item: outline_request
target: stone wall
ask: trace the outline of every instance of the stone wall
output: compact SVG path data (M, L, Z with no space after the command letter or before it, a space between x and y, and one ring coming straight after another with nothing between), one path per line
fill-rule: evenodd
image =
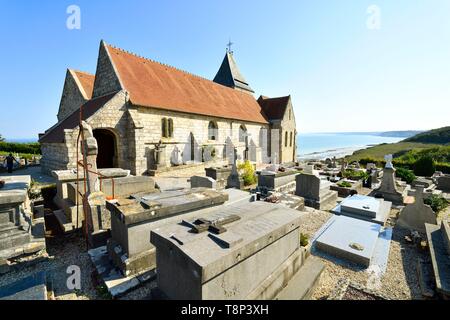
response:
M296 127L294 111L292 105L291 101L290 99L283 118L280 124L280 131L281 135L280 140L280 163L296 162ZM292 136L292 144L291 141L291 134Z
M156 144L160 141L167 145L166 150L166 165L171 166L171 158L177 147L181 154L182 163L191 162L190 134L194 135L194 162L202 162L202 146L207 145L216 149L216 158L221 159L226 159L226 144L232 150L233 146L237 148L238 155L238 159L244 160L245 142L239 142L239 129L241 124L245 125L249 137L248 139L249 147L259 148L260 142L260 132L261 128L268 129L267 125L245 122L229 120L198 115L188 114L150 108L139 108L137 117L139 117L138 122L142 123L142 128L134 130L134 140L136 152L136 174L144 174L153 163L153 151ZM162 138L162 133L161 124L164 117L173 119L173 136L169 138ZM217 135L216 140L208 140L208 126L210 121L214 121L217 125ZM256 161L256 156L251 155L249 160Z
M87 101L80 90L80 85L75 78L76 77L71 70L67 70L62 96L57 117L59 122L64 119L71 114Z

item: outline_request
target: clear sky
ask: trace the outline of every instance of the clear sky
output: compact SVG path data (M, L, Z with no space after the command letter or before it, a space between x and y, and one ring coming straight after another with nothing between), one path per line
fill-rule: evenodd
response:
M35 137L55 123L66 69L73 68L94 73L100 40L104 39L108 43L211 79L219 68L229 37L234 43L234 54L241 71L257 94L269 96L292 95L299 132L375 131L418 129L427 129L450 125L450 0L393 0L239 1L172 1L42 0L38 1L0 0L0 85L2 94L0 102L0 133L7 138L26 138ZM81 29L68 30L66 21L69 16L66 12L68 5L77 5L81 11ZM375 11L368 9L371 5L376 5Z

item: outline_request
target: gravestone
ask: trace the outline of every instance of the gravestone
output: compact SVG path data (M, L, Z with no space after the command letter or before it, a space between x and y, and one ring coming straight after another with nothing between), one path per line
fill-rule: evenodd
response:
M385 224L389 216L392 205L392 203L383 199L378 199L373 197L361 195L354 195L344 199L339 205L332 209L332 213L337 215L341 215L376 223L381 225Z
M270 190L284 192L289 192L295 190L296 182L295 178L298 173L297 171L276 172L268 171L263 170L258 176L258 187L263 188L267 188L265 189Z
M376 169L374 170L378 169L377 168L375 163L367 163L366 168L368 170Z
M305 257L301 253L299 245L300 229L300 215L297 211L262 202L253 202L245 206L230 206L224 207L197 218L182 221L182 223L174 223L152 230L151 241L156 247L158 270L157 277L158 287L169 299L186 300L208 300L212 299L225 300L266 298L271 299L280 296L283 289L295 275L301 273L300 267Z
M191 188L197 188L201 187L208 188L216 189L216 182L213 178L209 177L199 176L192 176L190 179Z
M239 175L237 168L236 159L237 161L237 150L235 147L234 152L234 154L232 168L230 176L228 178L227 183L227 187L230 188L243 189L244 187L244 182L243 178Z
M435 177L435 178L437 189L441 190L445 192L450 192L450 175L446 174L442 174L442 175Z
M386 162L386 166L383 170L383 175L380 187L372 191L370 195L377 197L381 197L388 201L390 201L394 204L399 205L403 205L403 194L405 190L401 190L397 185L395 177L395 169L392 163L392 155L386 155L385 158Z
M215 167L205 168L205 172L207 177L210 177L216 181L216 188L221 190L226 188L229 176L231 175L232 167L230 166L225 166L221 167Z
M415 198L415 202L404 207L400 213L397 223L401 227L425 233L425 223L437 225L436 214L429 205L424 204L423 199L423 186L417 184L416 189Z
M450 227L448 221L443 220L440 226L426 223L425 226L432 264L435 280L436 290L441 297L445 299L450 299Z
M181 153L181 150L177 147L179 146L175 146L172 152L170 162L171 160L171 164L175 166L178 166L183 164Z
M28 197L28 192L31 182L31 177L27 175L22 176L6 176L1 179L6 182L0 190L0 273L9 271L7 260L21 255L34 253L42 250L46 248L45 237L45 223L43 217L34 219L31 210L30 201Z
M345 259L361 265L365 267L369 267L375 250L377 241L381 230L381 225L374 223L344 216L333 216L328 223L330 224L319 236L314 243L315 247L319 250L339 258Z
M166 158L167 160L166 149L166 145L162 144L161 140L158 144L156 144L154 149L153 150L153 163L151 167L151 169L156 170L167 167Z
M315 174L309 174L301 173L296 176L296 190L295 195L305 198L305 205L317 209L322 210L326 210L330 209L335 206L337 199L338 195L337 191L330 190L331 182L323 180Z
M134 195L130 198L119 198L115 201L107 201L107 208L111 213L111 233L112 237L108 239L107 248L110 257L114 263L122 272L126 276L138 274L155 268L156 264L155 248L150 242L150 231L154 228L162 224L170 217L197 210L221 204L228 200L228 194L205 188L196 188L187 190L165 191L160 193L142 194Z

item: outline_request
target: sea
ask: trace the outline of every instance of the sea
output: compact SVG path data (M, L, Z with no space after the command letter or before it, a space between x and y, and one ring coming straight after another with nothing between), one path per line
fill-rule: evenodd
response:
M300 133L297 137L297 152L299 160L321 160L334 157L338 158L353 154L354 151L366 148L375 145L383 143L396 143L406 138L380 136L375 134L347 133Z

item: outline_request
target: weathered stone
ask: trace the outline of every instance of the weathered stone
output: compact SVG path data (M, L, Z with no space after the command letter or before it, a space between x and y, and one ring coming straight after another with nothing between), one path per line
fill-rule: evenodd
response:
M287 171L289 172L285 172L266 174L262 171L258 176L258 187L263 187L269 190L285 192L283 191L294 191L296 183L296 175L299 173L295 171L293 172Z
M217 190L218 189L225 189L227 185L227 182L232 170L231 166L226 166L222 167L213 167L205 168L205 172L207 177L210 177L216 181Z
M329 189L332 184L328 181L322 180L314 174L308 174L302 173L296 176L296 195L303 197L305 200L305 205L318 209L323 210L332 209L330 208L334 207L337 200L338 195L336 191L332 191Z
M426 232L425 227L425 223L430 224L437 224L436 214L429 205L424 204L423 199L423 186L417 184L416 188L415 201L413 204L408 204L400 213L397 223L400 226L411 230L415 230L424 233Z
M442 296L448 300L450 297L450 249L448 241L449 237L449 230L448 222L443 221L440 227L433 224L425 224L425 226L431 258L436 285L436 291Z
M217 242L206 232L196 234L189 232L190 226L186 224L172 224L152 230L151 240L157 249L158 279L158 286L170 299L245 299L282 265L299 247L299 229L300 219L297 211L262 202L253 202L244 208L232 206L223 207L203 217L209 220L219 219L227 215L238 215L240 219L225 226L227 230L223 235L229 233L234 235L233 239L239 236L243 239L226 250L221 242ZM221 234L214 237L221 238Z
M371 196L380 197L397 205L402 205L404 200L405 192L407 192L407 188L402 188L398 186L395 177L395 169L390 161L387 160L387 164L383 171L383 175L380 187L374 190L370 194ZM387 157L387 159L392 159L392 157Z
M150 231L164 223L166 219L185 213L221 204L228 200L228 194L219 192L213 189L199 188L186 190L168 191L155 194L136 196L136 199L124 199L120 198L114 202L107 202L107 207L111 213L111 230L112 238L108 244L108 251L112 259L125 275L130 275L155 268L156 264L154 247L150 242Z
M200 187L216 189L217 184L215 180L214 179L210 177L197 176L193 176L190 178L191 188L196 188Z

